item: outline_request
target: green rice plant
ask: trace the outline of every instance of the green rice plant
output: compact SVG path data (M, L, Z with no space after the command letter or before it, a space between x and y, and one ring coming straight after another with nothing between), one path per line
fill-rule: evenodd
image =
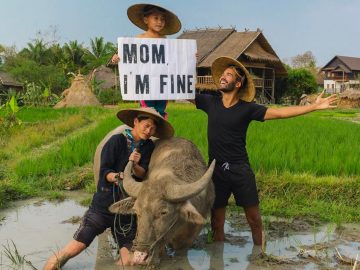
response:
M190 140L196 144L202 154L207 161L208 156L207 137L207 118L206 114L201 111L195 111L195 105L185 105L175 104L169 107L169 121L173 126L175 130L175 136L183 137Z
M60 120L62 121L66 119L70 116L80 114L82 113L91 119L95 117L103 114L109 112L109 110L102 107L75 107L55 109L47 107L36 107L38 108L30 107L24 107L18 112L18 116L22 121L24 123L37 123L53 121Z
M257 181L260 191L262 214L289 217L304 217L336 222L359 222L360 188L359 144L360 125L337 119L342 110L336 111L317 112L304 116L285 120L269 121L264 123L252 122L249 128L247 140L247 148L252 166L257 175ZM0 188L0 206L10 199L37 194L41 191L86 188L89 193L95 190L91 166L94 153L98 144L109 131L122 123L115 117L117 110L124 108L139 107L138 103L122 103L116 109L90 108L70 108L58 110L40 108L35 110L26 108L19 112L20 117L25 117L27 123L12 134L10 141L17 142L17 146L4 143L5 147L0 153L0 158L5 167L1 170L0 185L5 191ZM208 156L207 139L207 117L205 113L197 109L191 104L170 103L168 107L169 121L175 128L176 136L187 138L196 144L206 160ZM360 110L344 111L344 115L356 115ZM37 126L41 136L35 135ZM21 115L25 109L27 114ZM40 141L42 135L45 141ZM49 114L49 120L45 117ZM28 132L29 136L24 135Z
M26 269L30 269L37 270L29 260L27 260L25 255L20 255L20 254L14 242L11 239L12 247L10 245L8 241L6 245L2 245L4 249L4 253L5 255L9 260L11 264L12 265L8 265L8 267L15 270Z
M78 114L69 117L63 121L59 121L48 123L40 123L36 125L32 125L25 128L22 131L12 135L2 149L1 148L2 155L9 156L16 156L11 159L17 159L16 155L23 154L33 149L50 143L55 140L59 139L59 137L68 135L72 131L82 127L90 123L92 121L82 114Z
M59 191L56 191L52 190L47 193L45 197L50 201L64 201L66 197L64 193Z
M96 192L96 188L95 183L94 181L90 181L86 184L85 189L85 191L88 193L92 193Z
M316 175L360 175L360 169L358 162L360 155L360 125L349 122L332 119L323 119L311 116L303 116L296 118L283 120L271 121L263 123L252 123L249 129L247 141L247 146L250 160L253 167L256 171L275 171L310 172Z
M36 178L43 176L53 176L68 172L75 167L80 167L89 162L92 162L95 150L98 144L108 131L119 125L119 121L112 116L102 121L94 128L86 132L73 137L66 139L59 149L48 149L50 150L37 157L30 157L19 162L15 168L15 172L18 178L23 179L27 179L36 182Z
M355 212L360 211L360 176L350 177L320 176L313 175L309 173L296 174L291 172L258 172L256 175L261 202L260 206L263 214L287 217L304 217L337 223L344 222L356 222L360 221L360 216Z
M91 204L92 198L93 197L89 197L87 198L86 198L80 201L80 205L86 207L87 207Z
M0 209L6 207L11 200L15 200L28 198L28 197L36 195L36 192L33 187L25 183L25 184L20 181L16 181L15 179L8 180L10 179L2 179L4 180L0 180Z
M325 117L330 118L328 117L343 118L353 118L357 116L359 112L359 110L357 109L336 109L332 110L326 110L313 112L312 115L321 117Z
M37 177L36 179L30 178L25 180L27 184L30 184L39 189L40 188L44 190L51 190L55 191L60 190L71 190L86 189L84 190L92 194L95 189L95 187L91 193L89 186L90 187L94 182L93 168L91 163L87 163L83 166L79 167L75 167L68 171L69 172L64 172L57 174L42 176Z

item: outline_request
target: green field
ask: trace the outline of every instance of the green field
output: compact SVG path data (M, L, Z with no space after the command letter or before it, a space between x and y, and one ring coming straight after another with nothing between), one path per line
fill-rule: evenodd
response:
M257 175L258 187L260 191L262 212L267 215L316 218L321 220L341 222L360 221L360 147L360 124L348 120L359 117L360 110L335 110L318 112L297 118L264 122L266 123L253 122L250 126L247 139L247 148L252 166ZM91 193L94 189L92 169L92 158L97 145L108 131L120 124L115 115L118 109L122 107L137 106L137 104L124 104L115 109L95 108L77 108L56 110L49 108L24 108L17 114L24 124L0 134L0 206L5 208L7 201L31 196L62 197L63 189L86 189ZM205 159L207 159L207 143L206 134L207 118L204 112L196 110L194 105L170 103L168 111L169 120L175 128L177 136L188 138L198 146Z

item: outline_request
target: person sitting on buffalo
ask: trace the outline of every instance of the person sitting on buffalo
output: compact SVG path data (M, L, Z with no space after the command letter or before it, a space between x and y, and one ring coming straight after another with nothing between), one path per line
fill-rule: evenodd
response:
M154 144L150 137L165 138L173 137L174 131L172 127L154 108L136 108L122 110L118 112L117 117L132 129L125 129L123 133L114 135L107 140L102 149L100 163L99 180L97 184L97 190L93 197L92 201L82 220L81 225L75 233L72 240L62 249L49 258L44 268L46 270L58 269L70 259L77 255L90 245L94 238L104 232L107 228L111 228L113 236L118 245L120 254L120 258L117 264L122 265L129 265L134 264L129 257L129 251L136 233L136 221L134 217L130 215L117 215L110 213L108 209L111 204L125 197L126 195L122 188L122 173L128 161L133 161L133 168L132 173L135 178L140 181L146 174L151 155L154 148Z

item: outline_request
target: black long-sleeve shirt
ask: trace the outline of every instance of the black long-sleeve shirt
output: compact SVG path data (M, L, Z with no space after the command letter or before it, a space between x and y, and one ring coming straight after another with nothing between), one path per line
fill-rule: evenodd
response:
M106 181L106 175L112 172L116 173L123 172L128 161L131 151L129 151L126 137L122 134L118 134L113 136L107 141L102 150L98 185L97 186L97 190L93 197L91 205L94 209L103 213L111 214L108 210L109 206L120 199L120 195L118 187L114 183ZM147 170L151 155L154 148L154 143L148 138L141 146L139 150L141 157L139 164L146 172Z

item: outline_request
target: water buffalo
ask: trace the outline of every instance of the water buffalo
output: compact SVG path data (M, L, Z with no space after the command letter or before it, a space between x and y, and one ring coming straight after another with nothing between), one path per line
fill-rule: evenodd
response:
M159 253L166 243L175 249L179 249L189 247L198 235L213 204L215 193L211 179L215 163L214 161L208 169L197 147L191 142L185 139L174 137L169 139L155 141L155 148L150 161L147 177L143 182L137 182L131 177L132 162L127 163L124 173L124 188L130 197L113 204L109 209L114 213L126 214L135 213L137 217L137 235L134 241L134 249L145 253L149 255L144 262L159 265Z

